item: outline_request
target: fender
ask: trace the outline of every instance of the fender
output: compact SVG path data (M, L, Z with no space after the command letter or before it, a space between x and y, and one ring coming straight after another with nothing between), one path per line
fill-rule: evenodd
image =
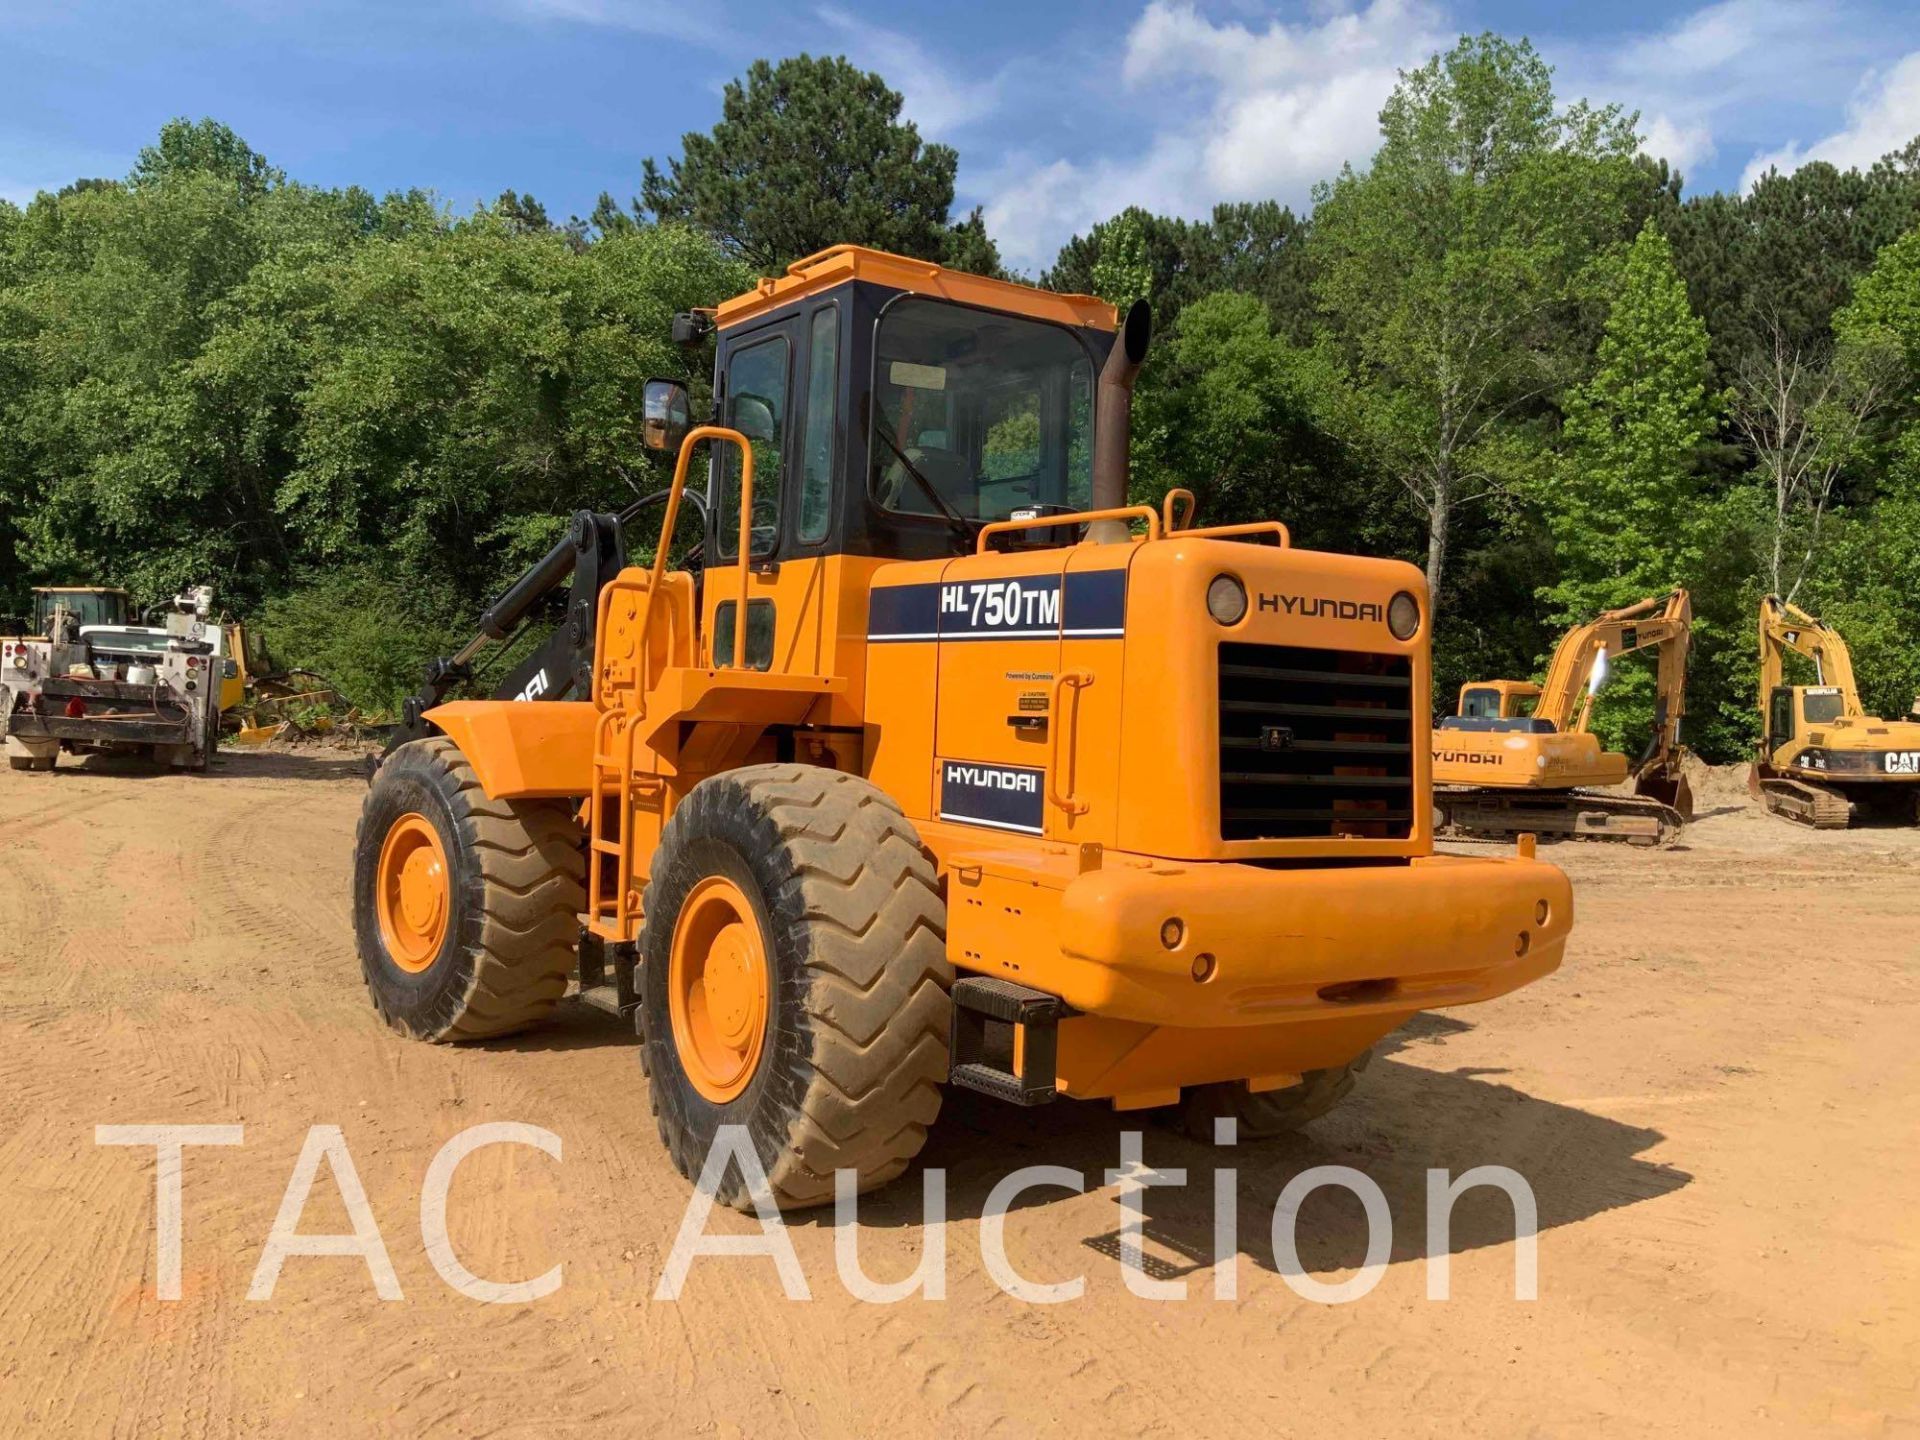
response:
M594 738L597 709L587 701L547 701L529 703L507 700L465 700L446 703L425 711L421 718L452 740L472 766L483 789L490 799L584 797L592 788Z

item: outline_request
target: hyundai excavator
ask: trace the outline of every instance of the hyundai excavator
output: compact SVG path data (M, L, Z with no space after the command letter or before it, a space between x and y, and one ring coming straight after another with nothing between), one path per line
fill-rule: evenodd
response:
M1692 636L1689 592L1677 588L1670 594L1604 613L1567 633L1555 651L1544 684L1509 680L1470 682L1461 688L1458 713L1441 719L1433 734L1434 800L1446 835L1497 839L1529 831L1546 837L1618 840L1646 846L1671 843L1692 814L1692 796L1681 766L1686 752L1680 738L1687 661ZM1613 660L1646 648L1657 651L1654 725L1647 749L1637 761L1603 749L1589 728L1593 703ZM1604 794L1591 787L1616 787L1631 779L1634 795Z
M1866 714L1858 692L1848 648L1836 629L1777 596L1763 597L1759 610L1760 678L1763 730L1758 756L1749 773L1749 790L1774 815L1818 828L1844 828L1864 818L1883 818L1920 824L1920 721L1887 721ZM1793 653L1813 663L1815 685L1785 684L1786 657Z
M1210 526L1126 500L1130 389L1148 345L1149 314L844 245L807 258L709 313L676 318L676 339L715 337L714 415L695 426L684 386L650 381L641 400L644 442L676 457L656 529L626 544L638 516L576 515L568 538L490 609L471 645L436 666L372 778L355 840L354 915L362 971L375 1008L400 1033L432 1042L484 1039L538 1022L570 989L634 1025L642 1064L631 1085L676 1167L734 1205L829 1203L841 1171L862 1191L889 1181L919 1152L949 1086L1028 1106L1066 1097L1169 1111L1193 1135L1248 1140L1306 1124L1349 1091L1377 1041L1422 1010L1491 1000L1556 969L1572 922L1570 885L1523 840L1511 856L1436 855L1429 799L1430 608L1424 577L1411 564L1296 549L1281 522ZM559 628L489 699L453 699L458 683L562 589ZM760 1177L707 1164L723 1125L750 1139ZM686 506L697 509L698 544L673 549Z

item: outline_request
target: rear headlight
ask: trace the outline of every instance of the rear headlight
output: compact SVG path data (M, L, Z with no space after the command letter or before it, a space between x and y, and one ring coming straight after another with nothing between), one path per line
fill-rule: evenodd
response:
M1412 639L1419 629L1421 617L1418 601L1411 593L1403 591L1396 594L1389 603L1387 619L1390 631L1395 638L1403 642Z
M1222 574L1215 577L1209 585L1206 598L1208 612L1215 621L1224 626L1233 626L1245 617L1248 606L1247 594L1243 584L1234 576Z

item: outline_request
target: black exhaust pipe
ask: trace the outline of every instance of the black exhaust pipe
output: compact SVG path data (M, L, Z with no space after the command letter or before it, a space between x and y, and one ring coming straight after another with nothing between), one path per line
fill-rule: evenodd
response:
M1135 301L1125 313L1097 385L1090 508L1096 510L1121 508L1127 504L1129 478L1130 416L1134 381L1147 353L1152 328L1150 307L1144 299ZM1096 543L1125 543L1130 533L1125 520L1094 521L1089 528L1088 539Z

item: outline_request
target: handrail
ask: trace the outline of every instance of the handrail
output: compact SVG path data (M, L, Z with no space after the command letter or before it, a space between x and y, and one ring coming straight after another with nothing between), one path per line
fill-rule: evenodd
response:
M1147 540L1158 540L1162 533L1160 516L1150 506L1135 505L1107 509L994 521L984 526L979 533L976 553L989 554L988 540L994 535L1019 530L1082 524L1103 520L1140 519L1147 523Z
M753 454L750 441L739 431L718 425L702 425L689 430L680 447L663 517L662 534L650 574L649 608L664 579L668 554L693 449L700 440L731 441L743 454L739 508L740 528L738 556L741 568L739 608L736 616L734 668L745 668L745 658L752 522Z
M1289 548L1291 544L1290 531L1284 523L1276 520L1269 520L1185 529L1177 532L1181 538L1230 538L1236 536L1272 533L1278 536L1279 548Z
M1186 521L1190 525L1197 513L1197 499L1192 491L1183 487L1174 487L1168 491L1163 500L1163 516L1165 532L1170 535L1182 528L1175 520L1175 509L1177 501L1184 500L1186 508Z
M1089 803L1074 796L1071 779L1063 775L1061 744L1063 735L1071 737L1076 732L1079 712L1078 690L1092 684L1095 677L1087 671L1069 670L1061 673L1054 682L1049 718L1049 749L1046 786L1048 800L1069 815L1085 814L1090 807ZM1065 723L1066 696L1069 689L1075 691L1072 727Z

